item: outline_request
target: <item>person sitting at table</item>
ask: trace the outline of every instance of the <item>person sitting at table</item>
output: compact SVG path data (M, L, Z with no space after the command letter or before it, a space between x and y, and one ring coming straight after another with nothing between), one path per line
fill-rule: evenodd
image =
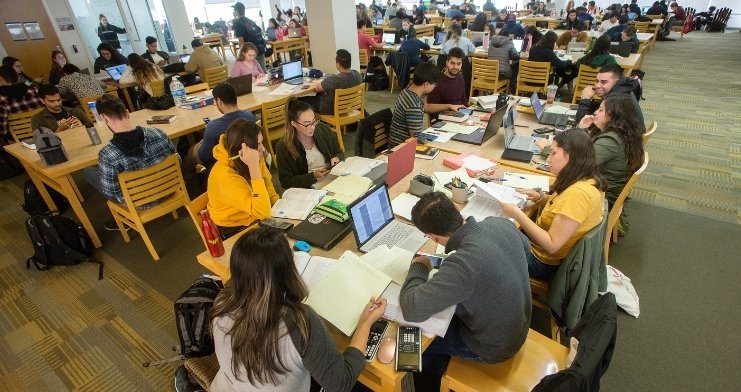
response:
M413 71L415 67L420 64L420 50L430 50L430 46L420 40L416 36L415 32L407 34L407 39L403 41L399 47L399 52L407 53L408 57L410 71L414 72Z
M246 75L252 75L253 82L259 78L264 76L266 72L262 69L260 64L256 61L257 49L254 44L246 41L240 50L237 58L231 70L231 78Z
M463 3L462 5L461 12L465 15L476 15L476 11L475 10L471 5L470 3Z
M585 25L585 31L586 29L586 22L590 22L590 23L594 21L594 17L588 13L586 8L584 7L577 7L576 10L578 19L584 23Z
M492 22L497 28L501 28L508 22L509 18L509 15L506 9L502 7L499 11L497 16L493 19L492 18Z
M465 81L462 72L463 60L466 56L461 48L455 47L448 52L448 56L442 74L438 83L431 92L427 95L427 103L424 110L428 113L431 119L437 119L437 114L443 111L448 110L456 111L460 108L465 108L468 102L466 95Z
M128 65L128 60L117 51L111 44L105 42L98 45L97 52L101 55L94 61L94 73L100 73L102 69L104 72L105 69L111 67L124 64Z
M405 15L403 11L399 10L398 12L397 10L395 17L389 20L389 24L388 26L389 28L393 28L397 30L401 30L403 26L403 20L405 19Z
M70 93L74 94L78 100L89 97L99 96L105 93L104 90L107 86L105 83L92 77L92 76L80 73L80 69L73 64L65 64L63 71L64 75L60 80L57 86L61 95L65 96Z
M631 0L631 4L629 6L629 12L635 13L636 15L636 17L641 16L641 6L640 8L637 4L637 0Z
M145 40L147 49L141 56L146 60L158 66L163 66L171 63L172 62L169 55L166 52L158 50L158 40L154 37L148 36Z
M78 108L71 108L62 106L62 100L59 89L53 85L42 85L39 89L38 94L45 107L42 111L34 115L31 119L31 128L34 130L44 127L55 132L60 132L69 129L81 126L89 127L94 126L92 122L82 110Z
M532 300L527 269L527 257L530 252L530 243L511 221L497 217L488 217L479 223L472 216L464 220L455 204L443 192L431 192L423 195L411 210L411 217L414 225L434 242L445 247L445 253L452 252L440 266L436 274L429 279L429 273L433 268L427 255L413 258L399 296L400 306L404 319L411 322L421 322L453 305L457 305L455 313L444 336L435 338L422 355L422 371L428 371L439 377L443 375L452 356L472 361L492 364L503 362L517 353L526 340L531 318Z
M445 12L445 17L450 18L456 18L456 17L460 20L464 20L465 16L463 12L461 12L461 9L459 5L451 5L449 10Z
M621 67L617 64L607 64L600 68L596 78L596 82L594 86L586 86L582 92L575 119L578 123L586 115L594 113L599 106L599 102L592 99L596 95L604 99L609 96L625 94L630 96L641 124L645 124L643 114L637 99L636 91L640 89L640 85L638 81L634 79L625 77Z
M561 78L558 84L559 89L578 76L578 70L573 65L571 60L561 60L556 54L553 49L557 39L557 34L553 31L548 31L540 40L537 45L533 46L529 52L528 61L547 62L553 66L556 74Z
M640 42L637 36L637 31L636 27L631 25L625 28L622 33L618 36L617 34L612 36L612 41L617 42L630 42L632 45L631 49L631 53L637 53L640 47Z
M62 52L54 50L52 53L52 58L51 69L49 75L49 84L57 85L62 77L65 75L63 71L62 67L67 64L67 60Z
M152 127L133 126L130 120L129 113L121 99L105 94L96 100L96 107L100 116L113 134L112 140L98 152L98 164L84 168L83 173L84 178L107 199L122 205L126 205L118 178L119 173L145 169L161 162L171 155L176 153L175 148L166 134L160 129ZM120 229L113 218L103 224L106 230L116 231ZM156 200L139 207L139 209L149 209L163 201Z
M628 17L625 15L621 15L618 19L618 25L612 27L604 33L611 37L617 36L619 37L624 30L628 27Z
M587 65L593 68L599 68L608 64L616 64L615 57L609 52L611 45L611 41L610 37L606 35L601 35L596 41L591 51L577 60L575 66L577 69L583 64Z
M325 178L329 173L331 168L344 159L344 153L340 147L337 135L327 124L315 120L315 113L309 104L293 97L286 103L286 131L276 145L277 161L281 162L278 168L280 183L284 189L295 188L311 188L316 182Z
M549 12L546 8L546 6L544 2L539 2L537 7L534 11L534 15L537 16L548 16Z
M717 8L714 6L710 6L706 12L700 12L695 15L696 30L702 30L706 26L711 23L714 16L714 12Z
M278 23L275 18L270 18L268 22L268 25L265 31L266 32L268 41L277 41L276 33L280 28L279 24Z
M19 81L19 77L17 72L13 67L3 64L0 68L0 139L7 140L11 140L8 125L8 115L10 114L33 110L44 105L38 96L36 88L29 86Z
M279 198L272 183L272 178L264 159L265 151L261 129L253 122L242 119L236 119L229 125L225 134L220 137L219 142L213 149L213 155L216 161L208 177L208 200L207 208L223 239L230 237L259 220L271 218L271 207Z
M575 25L583 25L582 30L585 30L584 22L583 22L577 18L578 13L576 9L573 9L568 12L567 18L565 19L556 26L555 30L569 30Z
M588 42L590 38L588 34L581 29L585 26L578 24L574 24L570 30L563 33L559 36L556 42L557 47L562 50L566 50L570 42Z
M415 70L411 85L401 91L397 97L389 133L389 149L404 142L415 134L422 131L425 106L422 96L433 91L441 77L441 73L435 64L424 62L419 65Z
M556 272L563 259L567 256L574 244L590 230L601 223L603 217L605 192L609 184L600 172L593 144L589 135L579 129L571 129L554 136L547 162L556 178L550 189L550 193L540 189L516 189L542 209L534 223L517 205L500 202L503 215L514 219L531 241L531 251L527 256L528 272L531 277L550 280Z
M190 73L197 72L202 82L206 82L205 73L206 69L219 67L223 65L221 57L211 48L207 45L204 45L200 39L196 38L190 43L193 48L193 51L188 61L184 67L185 71Z
M124 84L137 84L143 89L146 94L142 94L140 98L140 102L145 103L153 94L151 84L152 82L164 80L164 73L161 68L146 60L141 56L135 53L132 53L127 56L129 66L123 72L119 83Z
M510 14L508 22L504 26L500 31L498 35L507 36L513 35L515 39L520 39L524 37L524 30L520 24L518 24L516 20L517 16L514 14Z
M289 29L299 29L302 37L306 37L307 36L305 28L299 22L295 20L291 19L291 21L289 23Z
M468 27L469 31L480 32L484 32L486 27L487 22L487 18L485 13L481 12L476 15L476 16L473 21Z
M627 18L627 16L629 12L629 8L628 4L623 4L620 10L620 14L621 16L625 15Z
M366 30L364 22L358 20L357 22L358 45L359 49L365 49L366 51L367 59L370 60L372 50L377 49L382 49L385 43L381 42L377 42L371 37L366 34Z
M367 28L372 28L373 26L373 21L369 16L367 12L361 9L357 9L358 14L357 15L358 20L362 20L365 24Z
M260 227L246 232L236 241L229 257L230 280L216 297L209 313L209 323L220 368L209 386L213 392L270 390L277 391L309 391L313 379L327 391L350 391L366 366L365 353L371 325L384 314L387 300L370 298L362 309L342 309L358 315L359 321L347 347L340 354L336 341L329 332L323 319L309 306L304 303L309 292L296 267L292 250L284 234L276 229Z
M497 10L494 4L491 0L486 0L484 4L482 6L482 11L487 12L492 12L494 15L497 11Z
M382 17L379 13L379 12L377 8L378 7L372 6L369 9L369 17L374 25L375 24L376 24L379 17L380 15L382 19Z
M514 93L516 86L517 72L518 74L520 55L517 48L515 48L511 39L505 36L497 35L490 38L489 45L487 52L487 59L492 60L497 60L499 63L499 80L510 79L510 92Z
M529 26L524 29L525 34L521 48L519 48L521 52L529 52L531 48L537 44L543 36L539 29L535 26Z
M418 10L415 14L414 20L413 24L418 25L423 25L427 24L427 19L425 15L424 11Z
M457 25L451 25L448 30L446 37L440 50L440 54L447 55L452 48L461 48L466 55L473 54L476 49L475 45L468 38L463 36L462 33L461 27Z
M463 17L452 17L450 21L450 26L456 25L462 28L463 30L465 18Z
M660 15L664 17L668 16L668 13L666 9L662 6L661 6L659 1L654 1L653 5L646 11L646 15ZM716 7L711 7L714 12L715 8ZM701 12L696 16L700 16Z
M405 17L402 21L402 27L399 31L399 36L401 41L403 41L407 39L409 34L412 34L416 36L416 30L411 20L407 17Z
M608 13L603 17L602 22L598 28L598 32L602 33L606 33L611 28L618 25L618 21L619 15L616 13Z
M496 28L495 24L491 23L487 23L485 27L485 32L488 32L490 37L496 36Z
M120 42L118 38L118 34L126 34L126 29L118 27L114 25L108 23L107 17L103 14L99 14L99 25L97 30L97 34L100 39L102 43L106 43L110 44L113 48L117 49L121 49Z
M600 11L598 6L597 8L595 1L591 0L593 1L589 1L587 8L587 13L589 13L591 15L596 16L600 14Z
M299 100L309 103L316 112L326 115L334 115L335 94L335 90L349 88L357 86L363 83L363 79L359 72L351 69L352 64L351 55L347 50L340 49L336 51L335 65L339 73L335 74L329 74L313 87L318 95L300 97Z
M17 58L8 56L2 59L2 65L6 65L11 67L17 71L19 80L20 82L25 84L28 86L38 87L43 81L43 75L40 76L34 79L27 75L23 71L23 67L21 63Z
M389 22L397 17L397 13L399 10L396 2L394 2L388 6L387 5L384 16L388 16Z

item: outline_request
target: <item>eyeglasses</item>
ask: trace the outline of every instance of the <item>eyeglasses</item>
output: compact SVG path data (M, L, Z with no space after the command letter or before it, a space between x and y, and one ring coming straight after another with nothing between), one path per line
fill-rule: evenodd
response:
M315 127L318 123L319 122L318 120L314 120L314 121L307 123L302 124L297 122L299 124L306 128Z

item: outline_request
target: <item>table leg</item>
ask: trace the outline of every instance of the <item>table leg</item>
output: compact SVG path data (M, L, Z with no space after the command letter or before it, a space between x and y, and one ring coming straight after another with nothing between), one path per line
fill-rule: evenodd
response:
M42 198L46 203L50 210L56 210L57 207L47 190L42 178L43 178L32 166L28 166L24 164L24 166L30 178L33 182Z
M633 68L626 68L628 67L624 68L624 74L626 77L630 77L632 72Z
M75 192L72 185L70 176L65 176L64 178L60 179L59 184L62 188L62 194L66 196L72 208L80 222L86 230L96 248L100 248L102 244L82 206L79 199L75 196Z
M132 112L136 111L136 108L134 106L129 94L128 89L129 88L122 88L125 98L129 108L130 112Z
M84 198L83 198L79 189L74 181L71 176L71 174L67 174L66 176L68 180L72 186L75 193L80 201L80 202L84 202Z

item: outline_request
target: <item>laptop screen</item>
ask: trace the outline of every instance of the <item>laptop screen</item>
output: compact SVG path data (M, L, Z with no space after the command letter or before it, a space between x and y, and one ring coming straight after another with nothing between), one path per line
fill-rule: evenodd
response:
M121 78L127 66L126 64L123 64L112 67L110 67L106 68L106 70L114 80L114 81L118 82Z
M443 32L438 32L436 35L435 45L442 45L446 37L447 33Z
M635 12L628 12L628 14L627 15L629 20L633 20L635 18L636 14Z
M531 97L531 104L533 108L536 118L540 118L541 114L542 114L543 110L540 100L536 92Z
M187 63L189 60L191 55L184 55L182 56L181 56L179 61L182 63Z
M384 33L382 39L383 39L383 43L387 45L394 45L395 41L395 34L393 33Z
M367 194L360 200L350 207L350 213L360 246L366 242L389 222L393 220L393 214L390 201L386 185L382 185Z
M470 41L476 45L477 44L481 44L483 43L483 39L487 32L470 32L470 38L469 36Z
M516 110L514 106L511 106L508 111L506 116L504 120L505 134L505 148L507 148L510 144L515 135L514 124L514 111Z
M524 40L513 39L512 42L513 46L517 52L519 52L521 51Z
M289 80L297 78L302 76L302 65L301 61L295 61L282 64L282 71L284 80Z

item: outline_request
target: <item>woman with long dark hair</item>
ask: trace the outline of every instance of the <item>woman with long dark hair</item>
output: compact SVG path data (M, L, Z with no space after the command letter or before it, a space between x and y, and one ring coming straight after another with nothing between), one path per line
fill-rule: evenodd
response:
M270 18L268 22L268 26L265 30L268 38L268 41L274 41L278 40L276 36L276 32L280 29L280 25L278 23L275 18Z
M578 72L570 60L561 60L556 54L553 49L558 37L554 31L549 31L539 40L538 44L531 47L527 61L548 62L554 67L556 73L560 78L558 85L559 89L570 81L576 78Z
M142 101L146 101L152 93L151 83L157 81L164 80L164 73L159 67L145 59L137 53L132 53L127 56L128 62L128 67L125 69L119 82L122 84L130 84L137 83L148 95L148 97L142 97Z
M39 84L43 83L43 75L33 79L29 76L23 72L23 67L19 59L12 57L8 56L3 58L2 65L9 66L15 69L18 74L19 78L19 83L23 83L29 86L33 86L37 87Z
M57 85L62 77L66 75L63 70L63 67L67 64L67 60L62 52L54 50L51 56L51 69L49 75L49 84Z
M470 31L480 32L484 32L486 27L487 22L487 18L485 13L481 12L479 12L474 19L470 27L469 28Z
M599 68L607 64L615 64L617 63L613 55L610 54L609 50L611 46L611 38L606 34L602 34L596 41L591 51L576 62L575 67L578 67L582 64L586 64L593 68Z
M525 28L525 34L522 46L520 49L523 52L529 52L532 47L538 44L543 35L540 31L536 26L529 26Z
M347 348L341 353L320 316L304 302L308 295L308 290L295 266L294 257L285 235L276 229L260 227L250 230L237 240L231 252L229 267L231 278L216 298L210 312L210 324L220 368L209 389L214 392L244 390L309 391L312 377L327 391L350 391L366 364L364 355L371 324L383 315L387 301L371 299L362 309L342 309L357 312L359 322Z
M605 192L608 183L599 170L595 150L589 135L578 129L571 129L554 137L550 155L547 160L556 179L549 192L539 189L516 189L543 209L534 223L523 211L513 204L500 203L504 215L516 220L531 241L531 253L528 257L528 271L531 277L542 279L549 279L553 277L563 259L567 256L574 244L590 230L601 223L603 217Z
M107 43L102 43L98 45L97 50L100 55L94 62L94 73L99 73L101 70L105 70L105 68L123 64L128 64L128 60L117 51L111 44Z

